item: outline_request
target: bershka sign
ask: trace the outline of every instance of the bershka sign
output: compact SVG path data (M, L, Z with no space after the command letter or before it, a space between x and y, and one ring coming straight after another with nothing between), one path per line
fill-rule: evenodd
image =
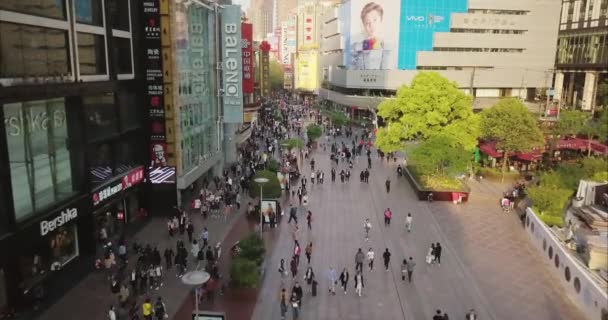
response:
M222 53L223 63L223 95L224 123L243 123L243 102L242 79L242 47L241 24L240 18L241 12L240 6L236 5L226 5L222 11L222 36L223 48Z
M94 207L99 204L124 190L126 190L138 184L143 181L144 175L144 168L145 167L141 166L132 170L128 173L119 181L106 186L94 192L92 198Z
M76 208L69 208L64 210L57 216L51 220L44 220L40 222L40 233L42 237L65 224L77 218L78 213Z

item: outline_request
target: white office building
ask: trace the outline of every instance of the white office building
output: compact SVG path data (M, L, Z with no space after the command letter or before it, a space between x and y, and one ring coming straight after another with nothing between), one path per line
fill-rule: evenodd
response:
M445 2L420 0L387 1L349 0L322 17L321 47L319 59L322 84L319 93L321 97L342 105L373 110L383 97L389 96L401 85L408 84L419 70L433 70L456 82L462 90L475 96L475 108L483 108L491 105L502 97L519 97L537 110L546 89L552 86L561 4L559 0L453 0L446 7Z

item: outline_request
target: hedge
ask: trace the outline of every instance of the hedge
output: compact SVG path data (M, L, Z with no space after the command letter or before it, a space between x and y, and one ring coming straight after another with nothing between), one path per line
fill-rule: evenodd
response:
M260 194L259 184L255 182L255 179L261 177L267 178L270 181L263 185L263 197L266 199L276 199L281 197L282 193L281 187L276 173L268 170L263 170L257 172L249 183L249 191L251 196L255 197Z

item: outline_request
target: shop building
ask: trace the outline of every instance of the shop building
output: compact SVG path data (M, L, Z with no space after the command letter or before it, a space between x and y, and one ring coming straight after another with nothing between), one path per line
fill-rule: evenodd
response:
M46 0L32 1L0 0L0 105L0 187L0 311L8 309L31 310L37 305L43 306L58 298L92 269L104 241L113 241L121 234L140 226L147 210L144 182L149 155L145 147L148 138L142 103L143 85L141 67L133 57L141 55L139 43L141 3L134 0Z
M598 84L608 81L608 0L563 0L562 5L558 39L555 81L554 80L555 95L554 99L560 101L562 106L572 106L579 107L583 110L591 110L602 102L597 100Z

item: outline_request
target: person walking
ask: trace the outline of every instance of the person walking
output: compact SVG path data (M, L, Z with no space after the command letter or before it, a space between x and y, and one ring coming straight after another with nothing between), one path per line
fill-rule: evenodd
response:
M202 247L204 248L208 245L209 237L209 232L207 228L208 227L204 227L202 232L201 233L201 239L203 243Z
M300 258L301 252L301 248L298 241L296 239L294 242L294 256L296 260L296 264L299 265Z
M358 271L355 276L354 278L355 282L355 292L360 298L362 295L362 290L364 286L363 276L361 271Z
M412 257L409 257L409 259L406 263L407 274L408 278L408 282L411 283L412 279L412 276L416 263L414 262Z
M288 224L291 223L292 220L295 221L296 225L298 223L297 216L297 208L291 204L290 203L291 208L290 209L290 216L288 222ZM300 205L302 201L301 200L301 195L300 198Z
M300 308L299 302L297 298L297 296L295 292L292 292L290 300L290 303L292 307L293 313L293 319L298 319L299 313L299 306Z
M335 286L337 282L338 278L337 272L336 272L335 268L331 267L330 268L327 274L328 279L329 283L329 287L328 289L330 294L334 295L336 294L335 291Z
M301 288L299 281L295 281L295 283L293 287L292 288L292 293L295 293L299 304L301 306L303 294L302 286Z
M312 293L312 289L311 286L313 282L314 279L315 281L315 275L313 270L312 267L309 266L306 271L304 277L305 280L309 287L309 292Z
M435 255L435 260L440 267L441 259L442 248L439 242L437 242L435 246L435 250L434 257Z
M161 320L165 319L165 316L167 312L166 307L160 296L159 296L154 306L154 313L157 319L157 320Z
M310 264L311 262L312 246L312 242L309 242L305 249L305 254L307 259L307 263Z
M432 243L430 248L429 248L428 252L426 256L426 263L430 265L434 263L435 255L435 247L434 243Z
M371 230L372 226L369 218L366 218L365 222L364 222L365 240L365 241L369 241L369 231Z
M374 262L375 254L371 247L368 250L367 254L368 264L370 271L373 271Z
M388 248L386 248L384 254L383 252L383 257L385 269L385 271L389 272L389 265L390 261L391 253L390 253Z
M285 267L285 260L281 258L278 270L280 274L282 279L286 276L287 273Z
M186 226L186 231L188 236L189 242L192 243L193 241L194 226L192 222L189 219Z
M435 314L432 319L433 320L444 320L444 318L442 314L441 310L437 309Z
M406 229L408 232L412 232L411 231L412 226L413 218L411 214L412 213L408 213L406 217Z
M173 250L169 247L165 249L164 254L165 259L166 263L166 269L168 270L171 268L173 260L174 254Z
M309 209L308 211L307 218L306 217L307 221L307 225L309 230L313 229L312 228L312 213Z
M117 318L114 306L112 305L111 305L108 311L108 320L116 320Z
M292 278L294 278L295 279L297 275L297 267L296 258L294 254L290 263L290 270L292 274Z
M392 217L392 211L388 207L384 212L384 220L385 226L390 226L390 222Z
M405 279L407 272L407 260L405 259L404 258L401 265L401 269L402 277L401 275L402 281L405 281Z
M143 304L142 305L142 315L144 320L152 320L152 315L153 311L151 302L150 298L146 298Z
M359 248L355 256L355 258L356 266L355 271L362 271L363 267L363 262L365 258L365 256L361 248Z
M281 319L284 320L287 310L287 293L285 288L282 288L280 294L280 303Z
M470 309L470 311L466 314L465 319L466 320L478 320L478 317L474 309Z
M344 268L339 277L339 279L341 283L341 287L343 288L345 296L347 293L347 287L349 278L349 274L346 268Z
M387 194L390 193L390 188L391 182L389 178L387 178L385 182L386 190Z

